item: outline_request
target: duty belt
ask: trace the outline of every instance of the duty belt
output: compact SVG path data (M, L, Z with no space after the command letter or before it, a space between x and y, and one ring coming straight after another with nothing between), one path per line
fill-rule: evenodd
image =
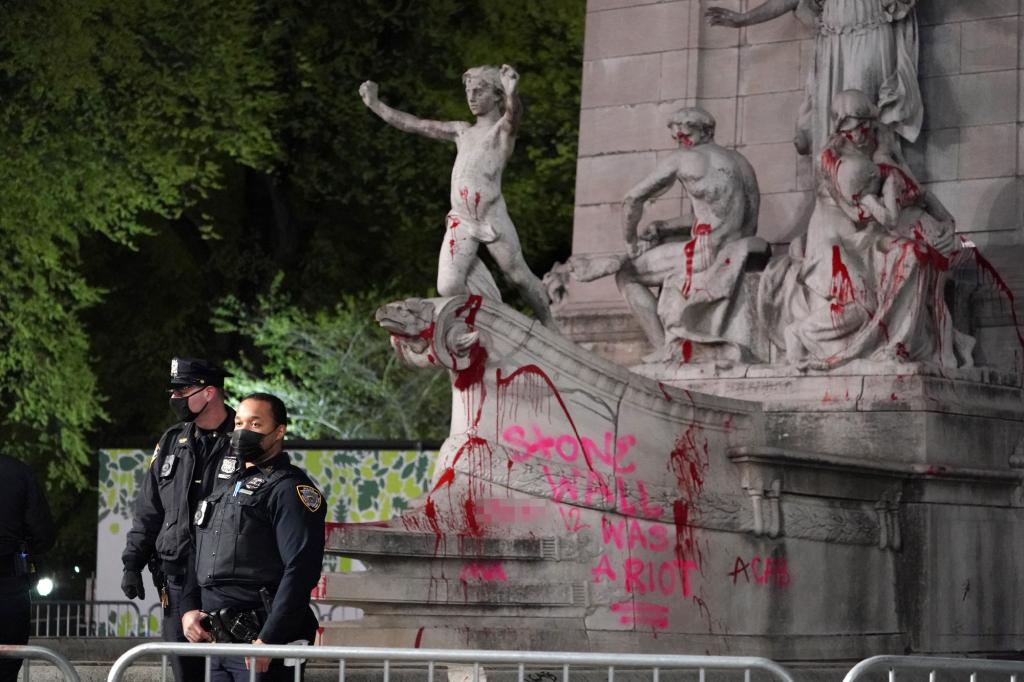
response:
M258 638L263 625L266 620L266 611L260 608L252 609L241 609L233 607L225 607L210 613L200 620L200 625L212 636L214 643L251 643Z

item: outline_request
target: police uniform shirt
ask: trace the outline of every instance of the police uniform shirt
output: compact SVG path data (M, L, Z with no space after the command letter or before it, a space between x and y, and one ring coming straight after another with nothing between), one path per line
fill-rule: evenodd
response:
M191 523L198 502L211 493L221 480L216 474L222 456L229 451L229 437L234 421L234 410L228 409L224 421L213 431L202 430L193 422L179 422L165 432L156 447L149 467L136 494L133 523L128 535L122 558L126 570L141 570L154 555L162 559L162 569L169 574L183 574L187 571L192 553L193 539Z
M201 504L197 516L197 579L201 589L202 610L208 612L226 607L263 609L260 587L265 587L272 596L273 605L261 630L260 639L266 643L285 643L311 634L306 631L312 616L309 606L310 594L321 576L324 546L325 502L322 494L302 470L291 464L287 453L282 453L268 463L241 469L230 482Z

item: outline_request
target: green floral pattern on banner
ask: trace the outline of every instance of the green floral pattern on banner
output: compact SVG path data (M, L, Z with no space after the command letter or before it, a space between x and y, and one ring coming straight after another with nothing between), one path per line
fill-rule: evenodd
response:
M328 503L328 522L361 522L385 520L407 509L409 501L425 492L430 480L436 451L362 450L289 450L293 463L305 470L324 494ZM106 449L100 451L98 519L102 521L111 514L130 520L136 492L141 484L152 454L136 449Z

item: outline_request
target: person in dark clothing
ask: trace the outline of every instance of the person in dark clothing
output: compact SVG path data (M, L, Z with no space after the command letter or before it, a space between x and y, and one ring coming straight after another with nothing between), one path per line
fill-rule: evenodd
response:
M30 468L25 463L0 454L0 644L23 645L28 643L30 626L30 590L31 556L47 551L54 545L55 530L49 506L40 483ZM0 659L0 682L15 682L22 664L22 659Z
M128 599L146 597L141 573L143 566L150 565L164 610L162 634L164 642L187 642L181 628L181 593L189 588L185 581L194 573L190 568L194 559L194 532L192 518L200 501L211 493L220 482L230 478L242 462L229 458L229 434L234 422L234 412L224 404L223 382L228 373L204 359L174 358L171 363L170 406L180 421L162 435L136 497L134 519L122 557L124 568L122 590ZM170 657L176 680L180 682L202 679L204 674L203 658Z
M309 605L311 592L321 576L326 508L323 495L303 470L291 464L283 445L287 419L286 407L276 396L258 392L245 398L239 405L231 440L231 455L246 463L243 469L199 505L196 515L196 583L200 589L184 596L183 628L189 641L250 642L257 644L283 644L314 640L318 622ZM249 658L214 657L211 666L213 682L248 681ZM294 673L280 659L256 658L257 681L293 680Z

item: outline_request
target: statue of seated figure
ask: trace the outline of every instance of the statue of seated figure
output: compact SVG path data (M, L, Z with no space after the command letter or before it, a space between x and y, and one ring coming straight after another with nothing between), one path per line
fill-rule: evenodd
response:
M618 287L656 351L648 360L667 360L677 356L688 361L695 344L718 348L710 357L733 360L751 359L751 337L741 285L744 268L750 254L768 254L768 243L755 236L760 196L754 169L741 154L718 145L714 139L715 119L701 108L684 108L672 115L667 124L680 147L628 193L623 203L622 227L626 250L620 254L573 257L546 277L550 290L561 291L559 275L586 282L614 273ZM651 222L638 229L645 202L664 193L678 180L691 201L694 223L681 219ZM650 287L661 287L657 299Z

